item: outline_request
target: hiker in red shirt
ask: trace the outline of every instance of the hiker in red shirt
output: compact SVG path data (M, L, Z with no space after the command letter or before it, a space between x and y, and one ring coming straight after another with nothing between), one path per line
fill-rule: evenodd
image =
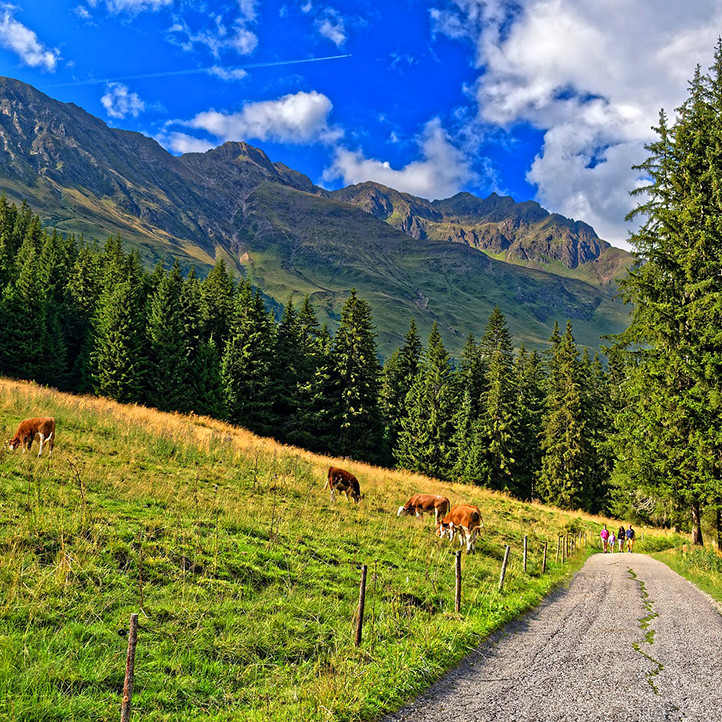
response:
M609 532L605 524L603 530L599 533L602 541L602 547L605 554L608 550L608 544Z

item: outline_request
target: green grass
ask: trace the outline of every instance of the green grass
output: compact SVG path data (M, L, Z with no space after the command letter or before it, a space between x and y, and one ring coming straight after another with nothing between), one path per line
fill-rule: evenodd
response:
M722 556L714 549L684 545L652 554L653 557L661 561L682 576L691 581L704 591L722 603Z
M0 720L116 720L119 716L130 613L140 612L133 718L147 720L368 720L396 708L434 681L490 632L534 605L581 564L589 550L581 549L569 564L555 563L556 536L570 530L596 535L604 520L519 502L505 496L336 459L359 476L366 498L358 505L330 497L322 488L329 459L271 442L206 418L170 415L0 379L0 438L10 438L22 417L53 414L57 421L57 444L53 459L0 451ZM417 490L445 493L455 503L466 500L479 504L486 524L475 556L463 556L462 614L454 614L454 565L451 547L434 536L431 521L395 517L398 506ZM369 564L364 641L359 649L352 642L361 566ZM504 593L496 591L504 544L513 546ZM522 535L529 535L529 573L521 569ZM540 575L542 542L549 541L549 570Z

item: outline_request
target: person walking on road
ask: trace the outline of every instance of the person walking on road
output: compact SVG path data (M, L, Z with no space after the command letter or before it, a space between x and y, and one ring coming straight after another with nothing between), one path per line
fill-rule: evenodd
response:
M633 549L635 537L635 532L630 523L630 525L626 532L627 551L631 553Z
M614 553L615 551L615 547L616 539L613 529L610 533L608 540L609 547L610 553Z
M626 536L625 528L622 524L619 529L617 537L619 546L619 552L623 552L624 548L624 543Z
M601 530L600 535L602 542L602 547L605 554L608 550L608 544L609 532L607 528L606 524L605 524L602 531Z

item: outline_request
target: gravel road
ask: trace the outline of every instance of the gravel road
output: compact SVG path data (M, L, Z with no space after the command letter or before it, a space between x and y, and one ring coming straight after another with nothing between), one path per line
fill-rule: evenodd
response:
M722 616L712 602L695 587L661 563L642 554L620 553L592 555L568 587L555 592L535 611L509 625L480 646L456 668L421 697L398 712L383 719L387 722L553 722L653 722L664 720L692 720L702 722L722 722Z

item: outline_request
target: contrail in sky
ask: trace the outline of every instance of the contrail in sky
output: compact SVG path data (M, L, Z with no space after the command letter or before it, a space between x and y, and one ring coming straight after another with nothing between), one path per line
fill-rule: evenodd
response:
M157 72L111 78L91 79L58 84L52 87L66 87L131 80L148 79L206 73L212 73L214 68L210 67ZM317 62L351 57L351 53L341 55L289 60L263 62L222 68L228 71L280 66L296 64Z

